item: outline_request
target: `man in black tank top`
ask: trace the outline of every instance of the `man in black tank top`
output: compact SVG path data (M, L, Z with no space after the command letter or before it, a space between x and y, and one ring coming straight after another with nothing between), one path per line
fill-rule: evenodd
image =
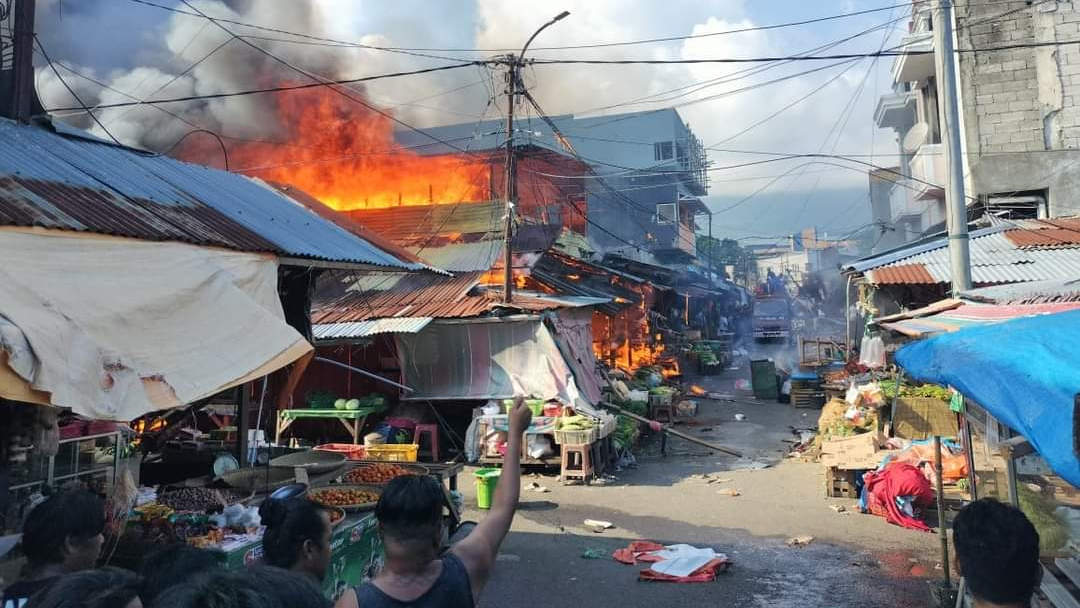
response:
M427 476L400 477L389 482L375 509L386 554L386 566L372 581L345 593L337 603L336 608L473 608L490 575L500 546L510 528L520 495L520 465L521 443L531 420L531 414L522 397L516 397L509 418L508 445L501 476L489 514L472 532L445 554L439 556L443 534L443 490L437 481Z

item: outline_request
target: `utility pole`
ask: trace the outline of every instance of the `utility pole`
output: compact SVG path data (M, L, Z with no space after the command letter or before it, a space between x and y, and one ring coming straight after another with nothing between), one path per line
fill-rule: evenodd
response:
M571 14L567 11L563 11L534 32L527 41L518 55L508 54L504 60L508 64L507 85L507 103L505 178L504 199L505 220L504 235L504 287L503 302L511 303L514 282L512 245L513 233L513 211L517 196L517 187L516 162L514 144L514 109L517 98L524 88L520 76L520 70L525 65L524 58L529 45L543 30Z
M505 215L504 240L504 303L512 302L513 278L512 250L513 228L513 208L517 197L516 186L517 179L515 161L514 138L514 110L518 90L520 61L517 56L511 54L507 57L509 66L507 77L507 109L506 132L504 205Z
M939 108L942 118L943 129L942 140L945 146L947 167L946 196L946 214L953 295L971 289L972 285L964 176L964 167L961 150L960 116L953 36L953 0L936 0L936 9L932 13L936 64L939 88Z
M715 248L716 244L713 238L713 213L709 209L708 214L709 221L708 228L708 237L709 247L708 256L709 288L712 289L714 281L713 275L715 266L714 265Z
M28 123L37 106L34 85L34 76L32 57L34 44L35 0L16 0L10 7L11 38L12 50L11 69L0 77L5 87L4 96L0 105L0 115L7 117L22 123Z

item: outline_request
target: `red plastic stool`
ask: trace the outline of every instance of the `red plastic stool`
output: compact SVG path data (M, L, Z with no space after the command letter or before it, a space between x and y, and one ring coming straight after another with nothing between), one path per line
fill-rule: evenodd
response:
M423 451L423 446L422 437L425 433L429 436L430 448L430 454L431 462L440 462L439 457L438 424L417 424L415 428L413 442L421 446L421 453L429 453Z

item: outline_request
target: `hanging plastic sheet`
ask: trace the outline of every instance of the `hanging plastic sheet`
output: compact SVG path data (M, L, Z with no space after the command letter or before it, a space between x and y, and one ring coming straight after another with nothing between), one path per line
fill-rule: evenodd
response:
M914 379L952 387L985 409L998 420L1024 436L1058 474L1073 485L1080 485L1080 468L1074 448L1074 397L1080 390L1080 310L1018 319L997 324L970 328L907 345L897 352L896 360Z

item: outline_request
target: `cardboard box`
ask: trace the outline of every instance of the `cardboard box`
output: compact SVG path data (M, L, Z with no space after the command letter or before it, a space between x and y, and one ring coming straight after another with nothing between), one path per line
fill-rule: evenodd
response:
M820 462L827 466L848 470L876 468L889 452L880 449L884 444L884 439L879 433L871 432L853 436L828 440L822 442Z

